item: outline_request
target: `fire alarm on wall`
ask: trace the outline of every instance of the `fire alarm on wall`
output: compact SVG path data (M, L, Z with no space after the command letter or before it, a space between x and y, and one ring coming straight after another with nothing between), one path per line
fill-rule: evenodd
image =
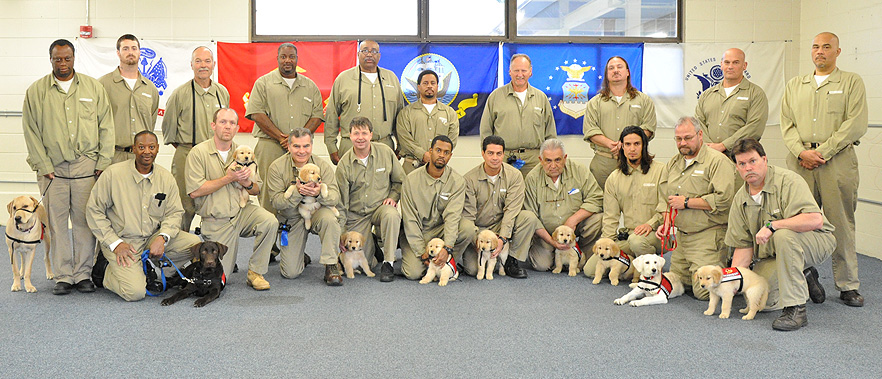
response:
M85 26L80 26L80 38L92 38L93 34L92 33L92 26L90 25L83 25Z

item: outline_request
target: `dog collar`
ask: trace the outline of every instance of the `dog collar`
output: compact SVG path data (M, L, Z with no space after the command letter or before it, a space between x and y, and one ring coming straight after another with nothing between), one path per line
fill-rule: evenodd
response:
M253 161L246 163L242 163L238 161L236 161L237 164L244 167L250 166L251 165L256 163Z
M740 293L743 288L743 276L739 269L735 267L730 267L726 268L723 268L722 271L721 283L733 281L739 281L739 285L735 293L736 294Z

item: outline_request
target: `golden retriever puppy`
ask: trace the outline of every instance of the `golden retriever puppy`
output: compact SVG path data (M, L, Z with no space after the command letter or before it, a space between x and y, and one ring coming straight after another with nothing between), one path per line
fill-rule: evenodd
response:
M239 171L246 167L251 166L251 174L248 179L253 183L255 180L255 176L257 172L257 166L254 160L254 152L248 145L240 145L233 151L233 161L227 166L234 171ZM248 202L250 198L249 192L236 181L233 185L240 190L240 207L244 207Z
M10 217L6 225L6 242L10 257L14 282L10 290L14 292L21 290L21 280L23 279L26 291L32 293L38 291L31 283L31 272L37 244L45 240L45 263L47 279L53 279L54 275L51 268L50 259L50 232L46 210L35 197L25 196L18 196L11 201L7 207Z
M722 300L720 318L724 319L729 317L733 298L736 294L743 293L747 306L739 311L744 315L741 320L753 320L757 312L763 310L768 299L769 287L768 281L748 268L742 267L734 267L724 268L714 265L707 265L699 268L693 275L693 280L698 282L702 288L709 290L710 296L709 305L704 315L714 315L717 304Z
M622 305L627 303L634 307L667 303L669 299L682 295L684 292L684 287L678 275L671 272L661 273L666 260L660 256L653 254L647 254L638 257L632 260L632 264L634 268L640 275L639 282L631 284L632 290L624 296L613 301L617 305Z
M432 238L426 246L426 250L421 258L428 261L428 265L427 272L419 283L424 284L430 283L437 278L439 282L439 286L446 286L449 281L456 280L459 274L454 260L452 255L449 255L447 261L440 265L436 265L433 260L445 247L444 241L439 238Z
M328 188L326 184L322 182L320 169L316 164L308 163L298 170L298 175L297 179L300 184L312 183L317 183L320 187L320 195L324 198L328 196ZM308 231L311 227L311 221L312 215L322 206L315 197L304 195L298 208L298 212L304 220L304 226ZM287 200L298 190L294 182L288 188L284 195ZM334 207L329 207L333 212L335 216L339 217L339 211Z
M497 249L499 242L498 234L488 229L484 229L477 235L475 243L479 256L479 260L478 271L476 276L477 280L481 280L485 278L488 280L493 280L493 272L496 267L498 258L504 262L508 259L509 249L508 243L504 245L496 258L491 258L492 254ZM504 267L500 266L498 275L505 276Z
M573 229L565 225L561 225L556 228L552 234L552 239L557 242L569 246L569 248L564 250L555 249L555 267L551 273L560 273L564 264L569 265L569 276L576 276L580 271L578 264L581 258L580 253L576 247L576 239Z
M354 279L354 270L360 267L367 277L374 277L375 275L371 270L368 262L365 256L363 248L365 240L364 236L360 232L351 231L341 234L341 240L342 250L339 255L339 259L342 263L347 278Z
M638 277L631 263L631 257L621 251L617 243L611 239L607 238L599 238L596 242L593 248L593 253L598 256L599 260L596 265L593 284L599 284L604 273L609 269L609 278L612 285L617 287L620 278L623 279L630 277L635 283Z

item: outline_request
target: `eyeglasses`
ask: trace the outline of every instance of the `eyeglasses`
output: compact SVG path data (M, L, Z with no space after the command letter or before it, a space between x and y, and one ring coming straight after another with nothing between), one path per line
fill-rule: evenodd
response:
M358 52L364 55L377 55L380 53L378 49L370 49L372 50L363 49Z

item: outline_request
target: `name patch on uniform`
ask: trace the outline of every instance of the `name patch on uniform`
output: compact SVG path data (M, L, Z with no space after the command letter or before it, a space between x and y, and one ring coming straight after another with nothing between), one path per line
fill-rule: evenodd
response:
M376 169L376 172L383 172L387 169L385 167L381 167L381 168Z
M637 104L632 104L631 107L634 108L642 108L641 105Z
M567 194L572 195L577 194L581 191L577 188L573 188L567 192L569 193Z
M305 97L302 99L306 100L306 101L311 103L312 101L313 100L308 97Z
M542 111L542 108L538 107L534 107L534 110L538 111Z
M79 101L92 102L93 102L93 99L89 98L79 98Z
M439 195L439 197L443 200L449 200L450 194L451 193L447 193L441 192Z
M504 193L507 192L507 189L503 188L502 187L499 191Z
M439 120L443 123L447 123L447 119L443 117L439 117Z
M152 98L152 95L147 93L142 93L143 96L150 98Z
M737 100L749 100L749 98L747 97L737 97Z
M829 91L828 94L841 94L844 92L841 90L837 90L833 91Z
M692 174L693 176L702 175L704 174L704 171L702 170L694 170Z
M644 183L643 186L652 187L656 186L656 183Z

